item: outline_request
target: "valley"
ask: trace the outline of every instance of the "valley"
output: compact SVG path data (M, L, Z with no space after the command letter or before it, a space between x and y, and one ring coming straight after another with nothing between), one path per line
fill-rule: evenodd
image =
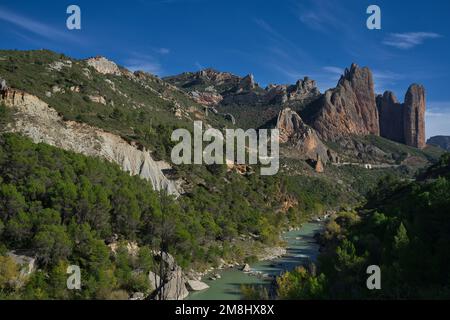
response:
M0 57L0 264L9 272L8 279L0 283L0 299L149 299L164 300L260 297L268 299L269 293L262 288L249 286L275 281L270 298L325 297L324 289L334 285L333 256L324 265L322 252L316 262L318 269L301 267L307 257L315 262L318 248L311 238L320 227L307 222L328 212L334 213L319 239L321 247L329 253L338 248L362 264L367 256L357 251L367 245L368 252L373 249L371 239L352 247L344 240L361 219L376 195L385 194L390 187L411 185L431 167L441 164L438 175L445 171L445 149L424 142L425 88L414 84L407 90L404 103L400 103L389 93L376 96L371 69L353 64L345 70L335 87L321 94L312 78L305 77L294 84L260 87L251 74L243 77L210 69L162 78L140 71L133 72L101 56L80 60L47 50L24 51L1 50ZM275 152L279 144L279 170L273 175L263 175L264 163L233 161L218 163L173 163L171 155L177 144L172 138L173 131L182 130L189 137L201 136L193 124L201 122L203 128L224 132L242 129L263 132L277 128L279 135L270 149ZM79 292L65 289L65 268L75 264L84 271ZM287 255L263 262L257 262L273 248L284 247L287 242ZM216 280L209 280L212 271L225 265L234 267L220 271ZM397 131L392 126L391 108L402 124ZM259 274L249 275L239 270L247 266ZM24 276L24 261L32 261L33 265ZM206 282L210 289L197 292L191 285L203 287ZM190 144L182 154L196 155ZM396 219L392 217L391 228L398 228Z

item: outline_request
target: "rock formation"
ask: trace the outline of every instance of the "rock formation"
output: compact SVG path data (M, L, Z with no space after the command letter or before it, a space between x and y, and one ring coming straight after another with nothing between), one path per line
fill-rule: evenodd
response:
M405 142L407 145L419 148L424 148L425 146L425 90L423 86L414 84L409 87L405 97L403 121L404 121L404 130Z
M313 80L306 77L302 80L298 80L295 85L269 85L266 89L267 92L265 96L265 100L269 103L275 103L284 104L290 102L303 102L317 97L320 95L320 91L318 89L314 80Z
M387 91L382 95L378 95L376 100L379 113L380 129L380 135L389 139L400 143L404 143L404 135L403 112L403 105L399 103L393 92Z
M300 116L294 111L289 108L284 108L279 114L276 127L279 131L280 143L290 143L299 153L301 158L308 160L316 160L318 156L325 161L328 159L328 149L319 138L314 130L303 122Z
M162 252L153 252L154 256L164 265L164 275L162 280L159 274L149 271L148 278L153 291L152 296L157 299L166 300L184 300L189 294L189 293L186 287L187 280L181 267L177 265L173 256L166 252L160 253Z
M311 120L312 125L319 133L320 137L326 140L334 140L338 137L355 134L360 135L370 134L379 135L379 121L377 108L375 99L373 79L371 71L367 68L359 68L356 64L352 64L351 69L346 69L344 74L340 79L336 88L326 91L324 95L320 98L316 107L317 112L313 116Z
M316 173L323 173L324 171L324 167L320 156L318 154L316 163L315 168Z
M202 105L207 106L214 106L220 103L223 99L221 95L216 92L200 91L192 91L190 94L193 99L193 100Z
M200 71L194 74L193 74L195 79L199 80L210 81L214 83L214 85L219 86L224 84L227 82L231 82L237 84L239 83L240 79L240 78L230 73L226 72L220 72L216 70L209 68Z
M0 92L3 92L7 90L8 88L6 82L7 81L1 78L0 79Z
M217 105L221 103L226 104L254 105L261 104L283 104L289 102L303 102L309 99L318 97L320 93L316 85L315 81L306 77L298 81L292 85L270 85L263 89L255 82L254 76L250 74L244 77L240 77L227 72L221 72L211 69L207 69L194 73L186 73L176 76L165 78L167 82L178 86L189 92L194 99L199 103L205 105Z
M41 142L88 156L99 157L118 164L124 170L151 182L155 190L167 190L169 194L179 195L174 182L167 179L151 156L149 151L129 143L120 137L89 125L72 121L66 121L52 108L35 96L16 90L7 90L2 93L1 101L14 110L14 122L5 127L7 131L20 133L30 138L36 143Z
M10 257L20 268L20 277L24 278L32 274L36 269L37 264L36 261L36 257L22 254L18 254L18 253L14 251L9 251L6 255Z
M246 91L250 91L256 88L258 85L255 83L253 74L250 74L241 79L241 80L238 86L238 92Z
M377 96L377 106L379 111L380 125L380 135L388 139L411 146L419 148L425 148L425 111L426 107L425 102L425 91L423 86L414 84L409 87L405 96L405 100L403 104L399 103L392 92L386 91L383 96Z
M86 60L86 62L89 66L93 67L96 71L102 74L104 74L123 75L116 63L113 62L103 57L98 56L98 57L91 58Z
M188 289L191 291L201 291L209 288L209 286L205 283L201 281L197 280L188 280L186 284L187 284Z
M317 87L315 81L307 77L302 80L298 80L295 85L289 86L287 89L287 101L296 101L300 100L300 101L320 95L320 92Z

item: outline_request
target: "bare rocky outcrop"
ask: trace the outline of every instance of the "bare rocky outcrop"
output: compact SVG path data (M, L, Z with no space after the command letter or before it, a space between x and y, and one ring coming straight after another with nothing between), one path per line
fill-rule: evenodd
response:
M55 61L50 64L49 67L50 70L60 71L64 68L69 68L69 70L72 66L72 61L70 60L65 60L61 61Z
M93 67L96 71L102 74L122 75L122 73L117 64L105 58L105 57L98 56L96 57L87 59L86 62L89 66Z
M236 82L236 84L239 80L239 78L228 72L220 72L211 68L209 68L200 71L194 74L194 78L201 80L201 79L210 81L214 83L216 85L221 85L229 81Z
M6 81L7 80L5 80L1 78L0 79L0 92L3 92L7 90L8 88Z
M311 98L317 97L320 93L316 85L316 82L308 77L306 77L302 80L298 80L295 85L288 87L287 92L288 96L287 97L287 101L302 101Z
M105 97L104 97L100 95L88 95L88 97L92 102L101 104L106 105L106 101Z
M11 251L6 254L20 267L20 278L24 278L32 274L36 269L36 257L30 256L31 255L20 254L14 251Z
M314 129L305 124L301 118L296 112L289 108L284 108L279 114L276 127L279 131L280 143L289 143L298 151L301 158L308 160L316 160L318 156L326 162L328 158L329 150L323 143L316 133Z
M326 91L324 95L320 98L316 107L317 111L312 120L312 125L318 132L321 138L334 141L339 137L353 134L360 135L372 134L379 135L379 121L377 108L375 98L373 78L371 72L367 67L361 68L354 64L348 69L346 69L344 75L342 75L336 88Z
M253 74L250 74L241 79L241 80L238 86L238 93L244 91L250 91L254 89L259 85L255 83L255 82Z
M187 286L190 291L200 291L208 289L209 287L207 284L201 281L195 280L188 280L187 282Z
M281 104L285 104L291 102L304 102L315 98L320 96L320 92L316 85L316 82L308 77L304 77L306 78L298 80L295 85L269 85L266 90L265 100L269 103Z
M160 263L164 264L164 275L161 279L161 276L151 271L149 272L148 277L151 286L153 290L152 296L156 299L167 300L184 300L189 294L186 285L188 281L185 276L181 267L177 265L173 256L166 252L161 253L161 252L154 251L153 253L156 258L159 259Z
M152 289L157 292L159 292L162 294L155 296L159 299L164 300L182 300L186 298L189 294L185 284L185 278L181 268L177 266L174 270L170 270L167 274L167 279L162 281L160 276L150 271L148 276Z
M7 90L2 93L2 101L15 111L14 122L8 125L6 130L23 134L37 143L43 142L60 148L89 156L98 157L117 164L124 170L151 182L155 190L167 190L169 194L178 196L179 194L174 182L167 179L151 156L150 152L136 145L130 144L119 136L85 124L72 121L66 121L52 108L37 97L17 90Z
M190 94L193 99L198 103L205 106L214 106L220 103L223 99L221 95L216 92L210 92L192 91Z
M320 156L318 154L317 158L315 168L316 173L322 173L324 172L324 168L323 163Z

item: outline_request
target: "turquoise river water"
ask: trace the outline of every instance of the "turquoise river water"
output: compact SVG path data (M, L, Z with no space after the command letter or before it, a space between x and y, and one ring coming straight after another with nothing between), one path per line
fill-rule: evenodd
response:
M300 230L287 232L282 235L287 244L287 255L270 261L263 261L251 264L252 271L258 271L264 274L274 275L278 275L285 271L288 271L308 260L315 261L318 254L319 246L314 240L313 235L323 227L320 223L305 223ZM236 268L231 268L213 272L220 274L222 278L215 280L210 280L208 275L202 280L211 287L210 288L199 292L194 292L189 295L188 300L241 300L240 285L269 285L270 281L256 276L247 274Z

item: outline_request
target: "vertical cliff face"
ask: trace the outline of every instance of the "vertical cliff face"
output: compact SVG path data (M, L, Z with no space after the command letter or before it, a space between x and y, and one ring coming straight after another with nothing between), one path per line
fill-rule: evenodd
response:
M425 111L426 107L425 100L425 91L423 86L414 84L409 87L405 96L405 100L403 104L399 103L392 92L386 91L382 96L377 96L377 102L380 118L380 135L388 139L418 148L424 148L426 144L425 139Z
M405 144L419 148L424 148L426 144L425 137L425 90L423 86L414 84L409 87L405 97L404 108L404 128Z
M327 140L334 140L339 137L354 134L361 135L370 134L379 135L379 123L378 112L375 99L373 79L371 71L367 68L359 68L356 64L352 64L351 69L346 69L344 74L340 79L336 88L328 91L323 95L319 102L318 112L313 118L312 125L319 133L321 137Z
M380 129L380 135L389 139L400 143L404 143L404 128L403 109L403 105L399 103L394 93L390 91L387 91L382 95L377 96L377 105L379 113Z

